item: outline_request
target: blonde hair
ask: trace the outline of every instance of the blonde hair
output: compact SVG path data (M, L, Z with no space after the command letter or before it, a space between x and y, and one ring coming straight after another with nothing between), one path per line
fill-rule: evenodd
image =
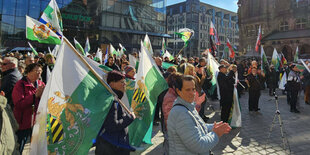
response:
M184 75L192 75L190 73L191 69L194 73L195 71L195 67L191 64L186 63L185 65L184 63L184 69L185 67L184 71Z

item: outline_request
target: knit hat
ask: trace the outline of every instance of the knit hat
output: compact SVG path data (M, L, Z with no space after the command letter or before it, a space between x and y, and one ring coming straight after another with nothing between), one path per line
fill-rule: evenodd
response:
M124 69L125 73L126 74L127 74L131 71L135 69L131 66L129 65L127 65L127 67L126 65Z
M110 84L112 82L117 82L123 79L125 79L125 76L121 73L119 71L113 70L114 71L110 71L107 76L107 83Z

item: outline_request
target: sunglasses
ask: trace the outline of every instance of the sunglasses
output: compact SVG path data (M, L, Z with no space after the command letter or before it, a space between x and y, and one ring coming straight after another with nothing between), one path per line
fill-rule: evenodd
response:
M8 63L3 63L0 65L4 66L10 64Z

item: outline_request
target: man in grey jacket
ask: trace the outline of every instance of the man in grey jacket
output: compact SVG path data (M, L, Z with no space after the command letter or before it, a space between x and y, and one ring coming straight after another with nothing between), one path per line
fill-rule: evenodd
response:
M8 102L7 102L11 107L12 111L14 106L13 104L12 97L12 92L15 85L22 77L22 76L18 70L18 61L16 58L12 57L5 57L1 65L2 76L0 90L4 92Z
M231 128L227 123L222 122L211 124L206 124L199 115L195 108L195 104L194 101L196 92L195 86L195 82L194 77L186 75L185 77L184 75L180 78L176 79L176 84L175 88L178 96L174 103L174 105L169 114L167 123L169 146L169 154L171 155L178 154L176 155L183 154L189 155L194 154L209 154L212 148L215 147L219 140L219 137L230 132Z

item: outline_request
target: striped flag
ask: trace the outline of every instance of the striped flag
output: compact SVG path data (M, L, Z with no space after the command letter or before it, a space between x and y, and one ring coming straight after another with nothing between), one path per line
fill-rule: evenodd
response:
M229 39L227 37L227 45L229 49L229 56L230 58L234 58L235 57L235 53L231 44L230 43Z
M53 70L42 95L37 112L36 122L34 126L31 141L31 155L64 154L87 154L92 144L92 139L95 139L109 111L114 98L110 92L111 88L100 78L106 75L99 67L92 62L86 60L73 50L76 50L74 48L65 37L60 49L60 52Z
M152 57L145 47L141 41L141 51L139 67L136 78L136 82L134 92L132 99L131 106L135 115L140 119L135 119L133 123L130 124L129 129L129 140L131 145L135 146L139 146L143 141L146 143L151 144L152 131L153 125L153 121L157 99L158 95L164 90L168 88L167 83L161 74L157 66Z
M45 25L42 23L26 15L26 38L30 40L38 41L39 43L54 44L60 44L61 42L60 38L51 30Z
M214 36L215 42L216 45L220 45L221 44L219 38L215 27L212 21L210 23L210 33L209 31L210 36Z
M258 52L259 51L259 47L261 44L262 33L261 30L261 26L260 24L259 28L257 40L255 48L255 51Z
M63 34L62 35L63 28L62 17L56 1L57 0L51 0L47 7L46 8L43 12L39 21L44 24L48 27L54 32L61 38Z

